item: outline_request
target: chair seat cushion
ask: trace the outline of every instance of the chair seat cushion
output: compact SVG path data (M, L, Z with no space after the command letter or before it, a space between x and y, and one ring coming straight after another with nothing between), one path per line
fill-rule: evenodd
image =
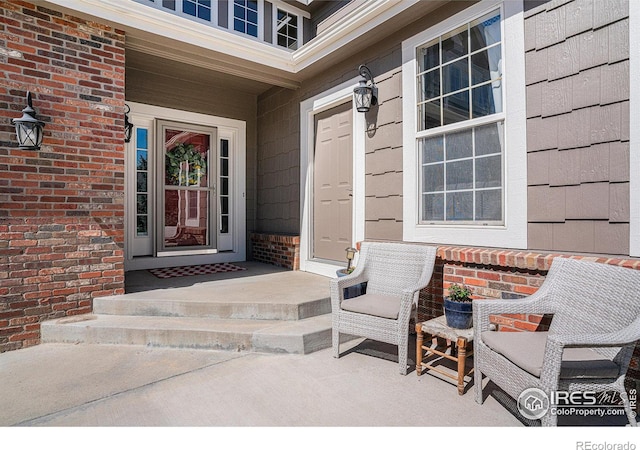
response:
M399 297L376 294L365 294L360 296L345 300L341 304L341 309L352 312L364 314L391 319L398 319L401 301Z
M520 368L537 377L541 376L542 365L545 352L545 348L548 332L506 332L486 331L481 334L482 341L493 350L502 355ZM616 378L619 373L618 365L589 348L564 348L560 378L564 379L585 378Z

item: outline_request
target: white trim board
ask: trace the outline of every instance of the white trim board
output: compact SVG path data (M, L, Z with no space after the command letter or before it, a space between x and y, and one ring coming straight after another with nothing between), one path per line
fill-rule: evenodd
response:
M364 114L358 113L353 102L353 90L358 84L358 78L352 79L300 103L300 171L300 208L301 220L300 253L300 270L331 277L335 277L335 270L345 267L324 261L312 261L311 256L312 220L310 208L312 204L314 137L314 115L349 101L352 101L353 121L353 217L352 244L364 240L365 212L365 136L366 122Z
M630 256L640 257L640 129L632 124L638 124L640 120L640 59L640 41L632 30L636 30L640 23L640 2L629 1L629 28L630 84L629 120L630 126L630 168L629 172L630 178L630 224L629 231L630 247L629 252Z

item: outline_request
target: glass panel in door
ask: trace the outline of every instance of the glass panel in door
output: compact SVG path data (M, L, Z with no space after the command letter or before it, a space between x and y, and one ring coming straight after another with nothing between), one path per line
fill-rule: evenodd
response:
M184 254L192 254L215 251L216 230L215 205L216 145L215 129L164 122L159 122L159 131L163 154L161 159L162 169L160 173L162 189L159 246L160 251Z

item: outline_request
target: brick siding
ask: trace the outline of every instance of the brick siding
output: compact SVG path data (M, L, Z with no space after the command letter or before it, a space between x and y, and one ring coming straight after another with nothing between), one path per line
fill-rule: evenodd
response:
M293 270L299 270L299 254L300 240L299 236L273 234L251 233L251 239L253 260Z
M30 3L0 1L0 62L3 68L0 74L0 352L34 345L40 343L40 322L48 319L91 312L93 297L124 293L123 245L124 241L124 147L123 137L124 87L124 33L104 25L77 18ZM45 122L44 144L39 151L18 149L11 119L21 115L27 91L31 91L37 118Z

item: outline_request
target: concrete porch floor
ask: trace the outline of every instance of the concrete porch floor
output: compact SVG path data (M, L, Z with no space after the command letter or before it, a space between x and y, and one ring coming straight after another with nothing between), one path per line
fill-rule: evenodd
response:
M427 373L419 377L412 371L406 376L398 375L396 347L360 339L341 346L341 358L333 359L331 348L304 355L161 348L153 348L133 345L45 344L0 355L0 426L81 427L120 426L124 427L191 426L224 427L506 427L523 429L526 424L519 420L513 404L499 389L488 388L490 393L482 406L475 403L471 385L465 395L459 396L455 385ZM238 296L249 295L249 286L266 275L277 275L278 283L286 282L279 277L309 278L320 289L328 288L328 279L309 274L288 272L274 267L247 262L248 271L160 280L145 272L128 274L127 293L163 289L192 293L215 284L233 286ZM417 439L409 433L404 433L408 445ZM414 358L414 348L409 348L410 361Z
M241 271L167 278L158 278L146 270L129 271L125 273L125 293L129 294L149 291L189 287L201 287L205 283L227 280L233 284L243 282L248 282L251 286L254 277L259 277L262 283L270 277L261 277L262 275L279 274L293 274L294 272L283 268L267 264L251 261L230 263L247 269ZM296 274L301 274L310 279L315 277L319 280L326 280L328 278L302 272L295 272ZM253 296L251 291L247 292L235 292L235 294L251 299ZM328 284L325 290L328 296Z

